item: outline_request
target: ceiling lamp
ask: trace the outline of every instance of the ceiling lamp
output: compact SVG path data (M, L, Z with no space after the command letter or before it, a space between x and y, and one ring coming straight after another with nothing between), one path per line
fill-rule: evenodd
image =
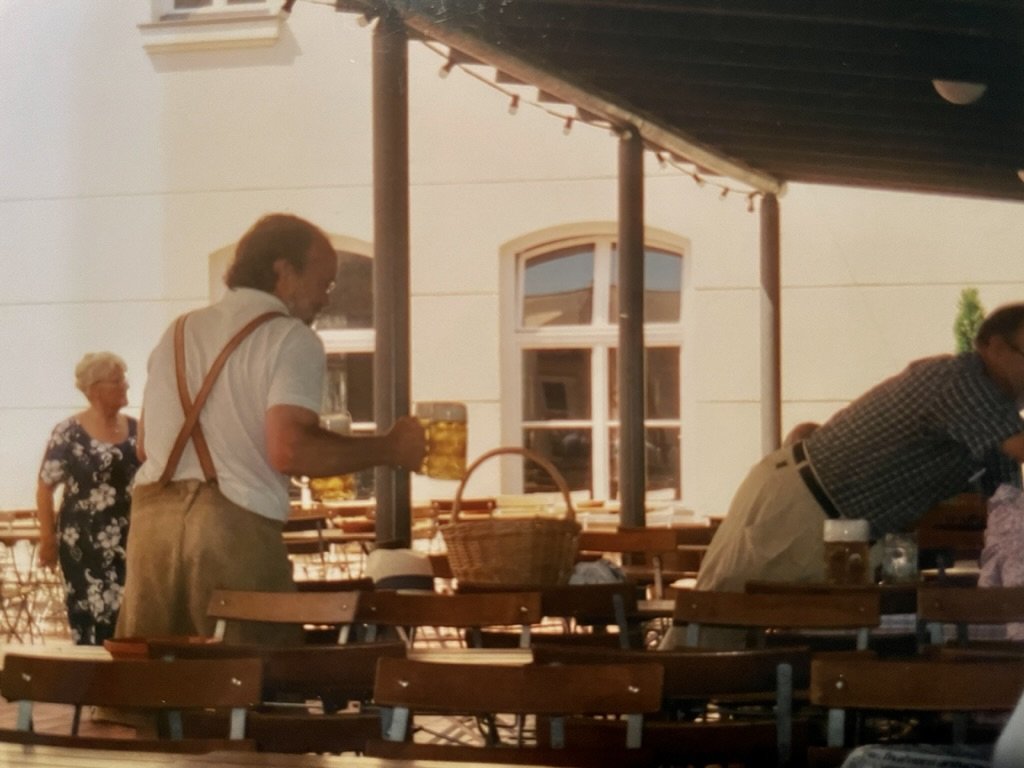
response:
M970 104L980 99L987 89L987 84L961 81L933 79L932 84L937 93L947 102L957 105L965 105Z

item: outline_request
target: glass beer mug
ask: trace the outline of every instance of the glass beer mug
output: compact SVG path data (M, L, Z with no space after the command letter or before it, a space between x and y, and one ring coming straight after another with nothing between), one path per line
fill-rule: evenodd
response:
M465 404L457 402L423 402L415 405L415 415L423 425L426 435L427 450L420 473L435 479L462 480L466 470L467 428L467 414Z
M868 584L870 579L869 556L869 523L862 519L829 519L824 522L825 580L828 584L843 585L859 585Z
M356 497L356 474L347 474L324 477L318 477L309 479L309 485L313 498L318 501L328 503L352 499ZM320 424L322 428L343 435L349 435L351 431L351 415L346 411L335 413L327 414L320 416Z

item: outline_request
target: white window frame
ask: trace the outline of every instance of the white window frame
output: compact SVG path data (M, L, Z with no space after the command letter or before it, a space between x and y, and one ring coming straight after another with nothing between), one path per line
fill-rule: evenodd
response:
M557 227L530 234L504 245L501 250L500 298L502 323L502 437L504 444L521 445L523 430L535 425L547 428L588 428L593 430L591 479L594 497L607 498L611 488L609 428L613 426L608 409L609 350L618 346L618 327L608 322L611 260L611 244L618 240L618 226L612 222L589 222ZM521 259L545 252L594 242L594 323L590 326L525 328L522 322L522 305L524 270L520 268ZM591 418L587 420L551 420L530 423L522 418L522 357L525 350L575 348L591 348ZM681 313L677 323L645 323L645 347L677 347L680 351L680 414L678 419L647 419L646 427L679 427L681 436L680 481L685 490L685 426L690 408L685 398L693 389L683 384L688 372L685 338L690 304L689 245L687 240L669 232L650 227L645 230L645 246L681 254L682 260ZM502 488L511 493L523 492L522 462L502 462ZM647 496L654 498L671 492L652 491Z
M175 9L174 0L151 0L151 22L138 24L145 50L150 53L161 53L246 47L272 46L279 40L282 27L289 14L282 10L283 0L265 0L237 5L228 4L227 0L212 0L211 6L185 9Z

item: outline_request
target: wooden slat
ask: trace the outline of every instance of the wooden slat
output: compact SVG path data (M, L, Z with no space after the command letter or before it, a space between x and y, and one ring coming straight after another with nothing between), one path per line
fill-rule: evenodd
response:
M869 654L820 654L811 661L810 701L815 705L837 708L900 709L930 711L1013 710L1024 689L1024 659L953 660L924 658L900 659L881 659Z
M414 710L458 712L490 712L548 714L591 713L647 713L659 711L661 705L663 669L655 664L544 666L537 665L507 666L452 663L448 664L384 658L378 661L374 701L380 705L409 707Z
M815 628L852 629L878 626L880 619L879 595L869 593L829 594L751 594L690 590L677 593L673 618L675 623L698 623L706 625L791 628Z

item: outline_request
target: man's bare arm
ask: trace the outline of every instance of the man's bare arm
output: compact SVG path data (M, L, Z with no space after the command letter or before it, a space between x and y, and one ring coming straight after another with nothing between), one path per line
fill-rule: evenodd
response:
M416 418L408 416L400 418L387 433L364 436L344 436L320 428L318 414L308 409L296 406L276 405L266 411L266 445L269 462L277 470L285 474L318 477L349 473L381 465L399 466L414 471L420 468L425 448L425 439L422 427Z

